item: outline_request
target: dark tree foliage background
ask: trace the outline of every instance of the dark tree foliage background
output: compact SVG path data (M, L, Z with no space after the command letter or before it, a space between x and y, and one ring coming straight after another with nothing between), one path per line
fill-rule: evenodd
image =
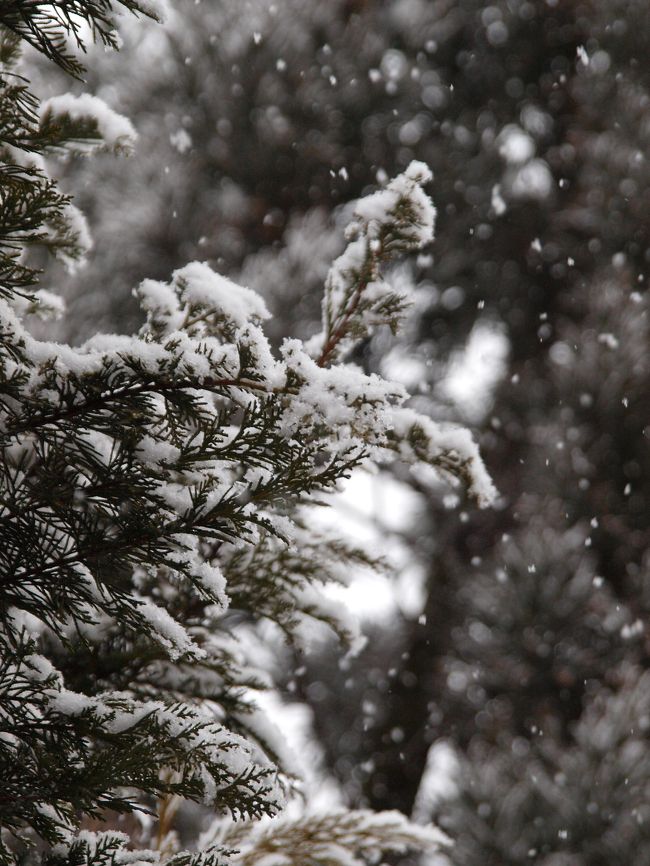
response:
M416 801L457 841L448 861L456 866L647 864L650 860L650 701L648 620L650 612L650 377L647 272L650 262L650 5L644 0L361 0L278 0L274 2L204 2L174 5L175 25L166 30L134 26L121 55L97 58L92 88L135 121L141 137L137 154L119 165L75 167L67 181L98 234L110 238L83 273L83 283L98 288L73 302L77 314L63 323L67 338L80 339L100 320L117 329L131 322L130 290L143 276L162 277L192 257L203 259L256 287L270 289L278 337L317 319L318 288L337 245L337 206L377 184L377 171L392 175L417 157L433 168L438 227L432 258L421 258L412 277L424 299L410 319L411 357L423 363L418 408L472 423L502 497L499 508L459 516L418 486L421 519L405 531L412 551L426 571L426 599L421 616L396 615L390 625L369 626L370 647L344 671L332 649L309 658L298 689L314 708L315 732L351 804L412 811ZM461 419L439 388L446 372L442 359L465 346L479 325L505 335L507 366L480 408ZM421 784L430 745L444 739L457 756L456 793L425 804ZM370 340L362 352L366 367L375 370L386 348Z

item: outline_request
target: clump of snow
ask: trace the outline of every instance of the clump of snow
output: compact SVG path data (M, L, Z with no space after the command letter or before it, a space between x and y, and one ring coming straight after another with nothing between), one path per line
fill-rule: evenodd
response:
M393 179L385 189L365 197L357 202L354 213L359 222L366 224L368 237L376 237L381 227L396 220L396 211L400 202L407 202L413 211L409 235L414 247L422 247L433 240L436 212L431 200L420 187L433 179L432 171L422 162L412 161L404 173Z
M163 608L146 599L140 599L138 602L137 611L144 621L151 627L152 635L167 651L172 660L188 655L198 659L205 655L204 651L198 648L185 629Z
M130 120L112 109L99 97L88 94L75 95L68 93L52 97L44 102L41 107L41 119L52 121L69 121L94 124L100 138L106 147L127 151L131 151L135 145L137 134Z
M214 271L206 263L194 262L174 272L173 281L181 287L181 298L189 304L197 304L218 311L238 328L242 328L251 321L261 321L269 318L270 314L263 299L256 292L241 286Z
M28 311L44 321L61 318L65 311L66 307L63 298L59 295L45 289L39 289L34 294L34 301Z

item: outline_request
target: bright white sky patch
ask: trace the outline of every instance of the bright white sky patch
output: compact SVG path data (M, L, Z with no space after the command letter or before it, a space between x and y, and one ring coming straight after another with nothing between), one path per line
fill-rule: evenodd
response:
M399 382L411 391L415 391L419 385L427 381L427 372L426 365L422 358L408 352L401 346L395 346L382 361L382 374L389 380Z
M327 588L326 595L342 602L356 616L363 620L375 621L393 617L397 608L409 616L417 616L424 602L422 570L413 561L413 556L398 535L417 520L421 504L419 496L410 488L385 473L374 474L361 470L354 473L346 483L343 491L335 497L331 508L317 510L314 515L324 527L333 528L340 534L344 534L375 556L385 558L394 569L394 576L363 570L351 575L348 586L332 586Z

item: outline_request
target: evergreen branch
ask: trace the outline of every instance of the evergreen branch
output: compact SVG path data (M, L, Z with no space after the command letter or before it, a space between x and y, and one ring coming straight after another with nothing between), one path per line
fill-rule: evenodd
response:
M307 863L317 866L361 866L365 863L375 863L384 852L403 854L410 850L434 853L449 845L449 839L435 827L423 827L410 823L400 812L386 812L379 814L364 810L334 810L330 812L308 812L296 818L282 818L253 825L245 823L223 827L218 824L204 836L205 842L212 837L222 845L238 849L233 859L236 866L254 866L268 858L280 866L303 866Z
M225 389L237 388L263 394L273 393L263 384L244 379L203 377L200 379L155 380L122 386L114 390L107 390L96 396L81 402L44 413L35 414L22 421L18 420L5 425L4 435L8 437L34 432L42 427L70 422L87 413L109 409L114 401L127 403L134 397L149 393L165 395L171 395L180 391L195 390L203 390L222 395Z

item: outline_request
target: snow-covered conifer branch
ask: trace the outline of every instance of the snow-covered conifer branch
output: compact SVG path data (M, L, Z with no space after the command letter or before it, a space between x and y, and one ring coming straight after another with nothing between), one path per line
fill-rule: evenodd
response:
M235 849L231 861L238 866L256 866L260 863L269 863L275 866L302 866L306 862L319 866L363 866L367 863L375 863L385 853L402 854L415 850L430 853L436 852L450 844L447 838L438 828L415 825L399 812L374 813L366 810L346 810L338 809L327 812L307 811L295 818L283 817L270 821L237 824L218 822L204 835L203 843L213 839L226 848Z
M57 149L56 141L61 140L63 153L77 153L84 155L103 150L126 154L131 153L134 147L137 136L132 124L128 119L109 108L103 100L89 94L74 96L70 94L63 94L51 98L41 105L40 118L40 133L48 143L48 149Z
M70 46L71 42L80 52L85 50L85 27L91 26L93 38L112 48L117 48L117 32L115 18L120 7L135 14L141 14L155 19L160 17L158 10L161 6L146 0L117 0L113 3L106 0L68 0L64 3L53 3L46 0L11 0L0 7L0 25L8 31L26 42L73 75L80 75L84 68Z
M113 832L92 834L79 826L79 817L143 810L154 798L181 797L235 818L273 816L280 810L288 783L277 741L260 721L253 694L266 684L237 640L237 622L274 621L291 641L303 619L318 619L354 645L354 624L317 592L350 564L373 564L362 552L310 532L305 510L364 462L401 458L413 464L426 463L466 483L482 502L489 500L492 490L468 433L443 431L405 406L405 389L341 362L352 343L382 323L394 328L404 302L386 283L381 270L393 257L418 249L431 238L435 210L421 188L431 175L416 163L384 190L358 203L348 249L334 265L326 285L323 334L308 346L287 339L276 356L263 330L269 312L260 297L196 261L174 272L169 283L145 280L136 291L147 320L135 336L98 335L79 347L34 338L23 318L45 308L58 309L51 295L36 288L37 272L23 262L29 246L42 245L72 265L91 243L83 219L49 177L43 157L48 151L104 145L119 150L129 146L133 127L93 97L57 97L41 108L15 75L2 91L3 214L0 223L0 566L0 826L0 852L7 863L34 863L40 845L48 864L151 862L157 852L126 852L127 839ZM262 856L276 833L301 852L318 845L322 864L376 852L437 844L440 836L413 828L395 816L344 813L270 826L247 823L238 858L248 864ZM65 5L16 0L0 9L5 65L15 68L20 37L73 73L81 67L68 49L68 38L81 42L83 20L106 44L115 44L110 0L73 0ZM223 842L206 843L205 851L168 856L173 866L215 866L228 861ZM123 0L124 8L153 16L151 5Z
M344 355L358 339L366 336L374 326L386 324L395 332L407 300L392 289L382 273L382 267L397 255L420 249L432 241L435 221L435 209L421 187L432 180L432 174L425 164L413 162L404 173L393 180L386 188L357 202L353 220L346 232L349 242L344 252L334 263L327 277L322 307L324 332L309 343L317 351L318 365L325 366Z

